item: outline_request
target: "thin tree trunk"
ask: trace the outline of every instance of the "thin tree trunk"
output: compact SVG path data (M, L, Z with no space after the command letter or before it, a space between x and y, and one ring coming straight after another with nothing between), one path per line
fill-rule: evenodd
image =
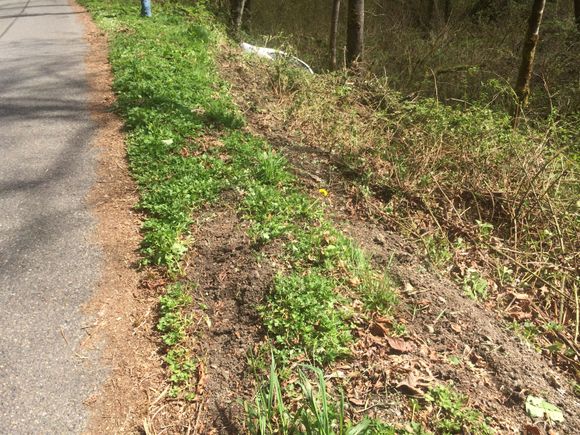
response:
M347 45L346 60L349 67L353 65L356 62L360 62L363 60L364 38L364 0L349 0L348 5L347 32Z
M241 29L242 24L243 20L243 16L246 0L232 0L232 22L234 31L237 35Z
M575 21L578 29L580 32L580 0L574 0L574 5Z
M451 16L452 4L451 5L452 1L450 0L444 0L444 20L446 24L449 22Z
M527 105L530 92L530 83L532 75L534 59L537 46L539 39L539 30L545 7L546 0L534 0L530 17L528 23L528 28L522 51L522 61L520 67L515 89L518 100L516 107L516 111L514 115L514 125L517 125L519 116L523 108Z
M337 69L337 39L340 10L341 0L333 0L333 4L331 24L330 35L330 63L329 68L333 71Z
M249 28L252 18L252 0L246 0L245 3L243 12L243 16L244 18L242 24L246 30L249 30Z
M433 17L435 6L435 0L427 0L426 13L426 19L424 25L426 30L428 31L432 29L433 25L432 26Z

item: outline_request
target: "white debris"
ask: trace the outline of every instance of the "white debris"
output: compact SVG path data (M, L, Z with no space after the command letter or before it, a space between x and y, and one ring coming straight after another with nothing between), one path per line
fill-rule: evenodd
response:
M254 54L260 57L272 60L283 59L288 60L296 66L306 70L313 75L314 73L310 66L303 61L294 56L288 54L280 50L264 47L260 47L256 46L246 43L242 42L240 45L244 52Z

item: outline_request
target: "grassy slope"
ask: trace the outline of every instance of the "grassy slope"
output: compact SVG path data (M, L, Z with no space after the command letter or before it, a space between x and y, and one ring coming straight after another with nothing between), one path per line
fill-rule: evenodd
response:
M429 99L411 101L389 88L386 79L365 75L354 77L341 73L321 75L305 79L294 72L245 59L257 84L236 90L247 102L242 104L257 120L292 141L328 153L330 162L355 184L360 202L372 204L373 214L402 233L423 242L428 259L439 268L448 271L473 299L497 299L500 310L510 306L515 329L532 330L535 344L556 355L564 367L573 368L578 357L579 318L577 265L579 237L578 226L578 128L548 118L543 129L534 129L527 125L518 130L512 129L510 116L476 104L457 110ZM525 294L534 303L510 304L511 293Z
M111 37L111 61L115 77L114 87L118 95L118 108L128 127L128 155L133 174L139 185L141 196L140 207L147 217L143 227L143 257L145 265L157 267L173 280L161 302L159 327L167 352L166 359L174 388L173 395L187 400L193 398L195 358L183 344L190 321L184 309L191 300L187 293L193 284L182 281L180 261L188 248L193 213L203 205L217 202L224 191L236 192L239 214L250 223L250 234L258 246L282 240L284 267L274 281L272 291L261 310L264 324L270 335L273 354L282 366L301 357L320 367L347 354L353 338L349 319L353 311L352 298L361 298L367 311L389 312L396 300L392 284L382 271L374 270L365 254L339 232L325 216L322 198L313 199L303 193L294 177L288 172L287 163L270 145L243 131L244 120L229 98L226 84L217 77L212 52L222 36L203 8L159 6L153 20L140 20L137 8L124 3L83 0L99 24ZM454 432L465 426L485 430L479 415L463 412L460 398L447 390L433 389L432 398L439 406L442 423L454 426L449 431ZM306 404L301 409L279 410L278 416L269 419L270 424L292 427L296 422L281 416L295 412L301 417L300 424L328 424L335 428L342 423L339 403L326 410L330 420L321 423L318 407ZM264 417L264 409L259 409L260 399L273 394L274 384L267 384L248 411L254 423ZM367 424L384 434L389 428L376 422Z
M194 211L202 205L217 201L221 193L227 190L241 192L238 206L245 219L252 221L251 234L256 243L264 244L276 239L286 239L284 254L287 270L276 278L271 295L261 310L265 326L271 335L274 354L284 363L301 355L316 364L324 364L347 354L352 337L350 333L348 299L337 290L348 287L375 306L387 311L394 300L391 287L370 266L364 255L325 219L322 205L301 192L294 179L286 169L286 163L269 145L242 132L243 120L228 98L225 84L220 81L213 66L212 51L220 34L208 25L212 21L203 10L167 6L158 9L154 20L140 20L136 8L120 2L83 1L100 25L112 35L110 58L115 78L114 88L118 96L118 108L128 129L128 155L131 169L140 189L139 207L147 216L143 226L143 264L161 268L174 280L161 300L159 328L167 351L167 361L174 387L171 394L190 399L195 359L184 346L186 331L191 322L183 310L191 300L187 293L187 286L180 282L180 260L187 250L189 229ZM220 146L204 149L210 137L220 137ZM322 297L325 303L315 303Z

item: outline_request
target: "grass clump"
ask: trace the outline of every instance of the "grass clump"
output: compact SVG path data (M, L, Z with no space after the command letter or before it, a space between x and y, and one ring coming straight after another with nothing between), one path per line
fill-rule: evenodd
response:
M285 361L304 353L310 357L312 361L321 364L325 364L349 353L348 346L352 340L348 323L348 314L343 307L345 301L340 298L335 291L336 285L335 281L314 272L304 276L299 275L279 276L275 279L274 288L265 305L259 309L267 329L280 349L276 356Z
M166 353L164 359L170 373L170 380L172 387L169 393L171 397L182 397L187 400L191 400L195 397L194 386L195 388L194 376L198 365L187 346L188 342L188 331L191 324L191 319L187 312L193 300L188 287L180 283L174 283L167 288L165 294L161 296L159 305L160 315L157 325L157 329L162 335L162 340L166 347Z
M342 394L338 401L328 394L327 387L323 372L318 368L311 366L302 366L298 373L298 379L292 387L295 391L297 397L292 408L288 407L283 399L283 389L288 391L291 387L282 385L277 373L275 359L272 357L269 380L262 384L253 402L246 402L245 407L247 416L246 424L250 434L263 435L283 434L334 435L393 435L406 432L395 431L392 427L378 421L365 418L357 424L348 421L346 417L344 400ZM307 374L313 374L314 382Z
M481 413L467 406L465 397L458 393L448 386L440 385L430 389L425 397L426 401L437 407L439 411L435 426L442 435L453 434L473 433L485 435L490 435L495 433L486 423L484 418Z

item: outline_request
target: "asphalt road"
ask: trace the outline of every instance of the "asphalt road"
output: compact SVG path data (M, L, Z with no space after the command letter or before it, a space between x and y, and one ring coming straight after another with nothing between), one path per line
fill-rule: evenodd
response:
M56 434L81 433L88 419L83 402L94 392L104 372L95 364L95 356L78 347L92 321L82 316L81 305L89 299L99 276L100 254L90 241L94 223L84 200L95 178L96 157L89 144L94 127L89 115L83 61L87 48L83 39L83 27L66 0L0 0L0 434Z

